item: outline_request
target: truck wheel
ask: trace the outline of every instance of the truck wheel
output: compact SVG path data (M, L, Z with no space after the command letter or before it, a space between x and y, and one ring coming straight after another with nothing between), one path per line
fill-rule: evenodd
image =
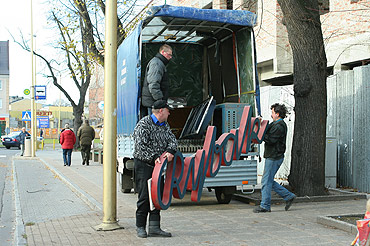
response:
M216 197L219 204L229 204L235 191L236 191L236 187L234 186L230 186L232 187L216 187L215 190Z
M10 146L6 146L6 149L10 149Z
M120 182L121 192L124 193L130 193L132 188L133 188L132 173L131 171L124 170L124 173L120 175Z

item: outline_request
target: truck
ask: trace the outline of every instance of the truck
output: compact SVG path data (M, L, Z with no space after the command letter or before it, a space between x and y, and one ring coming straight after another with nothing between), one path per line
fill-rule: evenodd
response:
M119 184L122 192L128 193L135 189L133 152L134 146L132 134L136 124L140 119L141 91L146 65L164 43L169 44L173 50L173 57L167 67L170 84L170 89L168 103L175 108L169 117L168 122L178 141L179 149L185 157L193 155L197 150L202 148L206 129L210 125L216 126L218 137L232 129L238 128L245 107L249 106L254 116L260 115L259 90L254 34L253 27L256 22L256 15L248 11L238 10L204 9L163 5L151 7L146 16L137 24L119 47L117 55L117 170L119 174ZM253 188L257 181L257 167L259 152L258 144L252 144L247 153L242 155L229 166L221 166L216 176L205 178L203 187L214 191L218 202L226 204L230 202L233 194L239 189L244 193L253 192Z

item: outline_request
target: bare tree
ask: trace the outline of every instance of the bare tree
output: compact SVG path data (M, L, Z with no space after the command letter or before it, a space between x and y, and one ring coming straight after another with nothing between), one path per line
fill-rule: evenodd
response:
M60 71L54 67L60 65L54 58L48 57L39 53L34 50L34 55L35 55L45 62L46 66L49 71L47 77L51 78L53 83L65 96L73 107L74 123L75 133L82 123L82 118L87 90L89 86L91 78L91 56L88 52L87 41L86 43L83 37L83 32L84 26L82 21L72 27L67 26L63 23L62 19L57 17L56 13L52 11L52 21L54 21L60 34L61 39L58 43L58 48L63 51L65 58L65 63L69 71L70 76L79 92L79 96L78 101L75 101L70 94L70 90L62 86L58 80L56 72ZM30 48L22 36L22 42L15 41L24 49L30 52ZM81 42L76 41L76 37L81 36ZM79 30L81 34L79 35Z
M326 81L326 74L327 60L324 45L320 19L318 0L277 0L283 12L283 23L286 27L288 32L289 41L292 48L294 67L294 74L295 120L292 153L291 172L289 176L289 182L298 195L322 195L326 193L325 188L325 149L327 102Z
M103 16L105 16L105 0L73 0L74 7L76 12L84 23L84 33L85 41L88 45L89 51L94 56L96 61L100 64L104 66L104 56L101 51L104 46L104 36L99 30L99 24L97 20L99 20L98 14L98 8ZM153 0L148 1L148 3L144 6L140 5L137 0L128 0L120 3L118 7L117 26L117 48L123 42L129 29L125 29L126 25L133 26L141 19L143 19L139 17L144 14L148 7L152 4Z

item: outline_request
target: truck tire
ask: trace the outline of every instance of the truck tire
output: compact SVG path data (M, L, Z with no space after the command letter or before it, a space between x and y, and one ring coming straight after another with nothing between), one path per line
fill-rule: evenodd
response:
M132 188L133 188L133 184L132 173L133 172L126 170L125 169L123 174L120 174L120 182L121 192L124 193L130 193Z
M122 189L122 192L125 193L131 193L131 189Z
M215 190L216 197L219 204L229 204L235 191L236 191L236 187L235 186L232 186L228 187L216 187Z

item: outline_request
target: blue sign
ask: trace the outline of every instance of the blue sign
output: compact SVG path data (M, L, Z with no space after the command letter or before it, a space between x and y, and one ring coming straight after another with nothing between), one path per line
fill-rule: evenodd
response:
M22 111L22 121L31 121L31 111Z
M40 128L50 128L50 124L49 117L47 116L41 116L37 117L37 127Z
M46 86L44 85L35 85L35 100L46 100Z

